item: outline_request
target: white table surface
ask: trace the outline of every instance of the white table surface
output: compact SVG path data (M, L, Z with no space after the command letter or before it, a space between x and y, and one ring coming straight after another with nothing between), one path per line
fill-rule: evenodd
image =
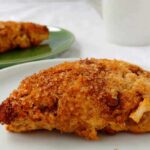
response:
M65 28L73 32L76 38L76 41L70 49L71 50L57 57L64 58L78 57L83 58L87 57L106 58L112 58L121 59L146 66L150 65L150 61L149 57L150 55L150 47L125 47L111 44L106 41L104 37L104 29L103 22L98 12L93 5L86 0L57 0L17 0L4 0L6 1L0 0L1 4L0 5L0 19L3 20L29 21L45 24L51 26L57 26Z

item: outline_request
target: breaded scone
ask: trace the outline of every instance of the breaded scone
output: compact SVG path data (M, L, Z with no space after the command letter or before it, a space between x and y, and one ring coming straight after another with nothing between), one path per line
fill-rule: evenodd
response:
M23 132L41 129L51 130L56 129L62 132L73 133L91 140L98 139L97 131L104 131L110 133L112 133L124 131L136 133L150 132L150 73L137 66L122 61L102 59L87 59L73 62L67 62L48 69L28 77L22 81L18 88L12 92L8 98L0 105L0 120L1 124L6 124L9 131L18 132Z
M11 50L15 48L27 48L32 46L36 46L38 45L44 40L48 39L49 33L48 28L45 26L33 23L27 22L19 22L7 21L5 22L1 21L0 24L0 53L2 53Z

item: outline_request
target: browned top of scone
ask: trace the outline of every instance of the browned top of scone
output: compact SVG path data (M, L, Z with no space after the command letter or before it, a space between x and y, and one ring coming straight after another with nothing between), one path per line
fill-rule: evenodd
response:
M15 118L23 117L29 115L30 109L34 112L30 116L32 120L40 119L42 114L49 116L55 125L54 127L63 131L71 131L77 128L84 129L86 124L88 126L93 126L98 129L103 127L100 127L98 121L100 118L106 122L113 122L117 123L124 124L129 118L130 113L135 110L138 106L140 101L142 101L145 97L150 96L150 73L146 71L135 65L130 64L125 62L116 60L98 59L87 59L73 62L66 62L62 64L50 68L28 77L22 81L18 89L13 92L3 103L0 107L0 121L4 123L9 124L15 120ZM11 115L7 115L7 113L3 113L4 107L7 112L11 111ZM7 105L11 100L11 104ZM51 113L53 117L50 115Z

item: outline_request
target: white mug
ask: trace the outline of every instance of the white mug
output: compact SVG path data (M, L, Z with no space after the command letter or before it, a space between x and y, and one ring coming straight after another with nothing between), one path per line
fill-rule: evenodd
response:
M106 36L109 41L115 43L128 46L139 46L150 45L150 0L101 0L101 6L102 18L103 18L106 31Z

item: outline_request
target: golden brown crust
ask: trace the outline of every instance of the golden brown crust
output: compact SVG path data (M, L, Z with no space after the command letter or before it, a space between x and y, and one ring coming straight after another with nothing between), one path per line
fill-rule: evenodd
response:
M2 22L1 20L0 25L0 53L2 53L10 50L16 48L27 48L32 46L36 46L38 45L44 40L48 39L48 33L49 35L48 28L45 26L33 23L27 22L16 22L12 21Z
M146 98L150 96L150 73L144 70L139 67L122 61L101 59L102 60L94 59L86 59L74 62L67 62L40 72L24 79L21 83L17 90L16 90L4 101L0 107L0 122L8 125L7 129L14 132L22 132L40 129L46 129L50 130L55 129L59 130L63 132L75 133L88 139L98 139L97 131L102 130L112 133L121 131L142 132L150 132L149 122L150 124L150 117L143 117L148 113L145 113L139 123L134 122L130 117L130 114L136 110L141 102Z

